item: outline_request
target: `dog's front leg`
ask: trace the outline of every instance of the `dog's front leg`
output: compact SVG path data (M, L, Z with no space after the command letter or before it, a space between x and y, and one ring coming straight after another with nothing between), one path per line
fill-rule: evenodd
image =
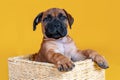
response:
M48 62L55 64L59 71L68 71L72 70L75 66L70 59L66 57L60 53L53 52L55 51L53 50L49 50L45 56L46 56Z
M74 57L73 56L74 61L83 60L87 59L91 59L98 64L98 66L104 69L108 68L109 67L107 62L103 56L99 55L96 51L89 49L85 50L78 50Z

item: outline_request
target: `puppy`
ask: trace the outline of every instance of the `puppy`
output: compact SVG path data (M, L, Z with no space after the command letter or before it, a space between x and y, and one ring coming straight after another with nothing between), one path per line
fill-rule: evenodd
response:
M72 70L75 66L73 62L87 59L91 59L98 64L98 66L104 69L108 68L108 64L106 60L100 55L95 51L90 49L84 50L79 50L76 46L74 42L70 36L68 34L68 27L72 28L71 27L74 21L73 17L69 14L66 10L57 8L52 8L40 13L35 19L33 23L33 29L35 32L37 24L40 23L41 23L43 36L43 40L41 46L41 47L38 53L32 55L31 60L35 61L46 62L52 63L55 64L59 71L68 71Z

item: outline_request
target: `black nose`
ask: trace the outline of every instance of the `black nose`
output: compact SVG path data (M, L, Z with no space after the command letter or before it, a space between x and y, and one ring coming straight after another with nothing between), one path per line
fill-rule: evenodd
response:
M61 26L61 23L57 20L55 19L53 22L53 26L56 27L56 28Z
M60 23L57 23L52 26L56 27L60 27Z

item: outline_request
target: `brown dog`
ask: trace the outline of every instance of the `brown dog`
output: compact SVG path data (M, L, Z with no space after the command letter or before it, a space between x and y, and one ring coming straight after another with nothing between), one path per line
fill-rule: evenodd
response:
M42 30L44 37L43 36L43 41L41 45L41 47L38 53L37 53L32 56L32 60L37 61L48 62L52 63L56 65L59 71L67 71L72 70L74 66L75 66L73 62L76 61L84 60L89 58L96 62L100 67L105 69L108 68L108 65L105 59L95 51L89 49L87 50L78 50L78 49L75 44L73 40L72 40L70 36L68 36L67 31L68 26L70 26L70 29L74 21L73 17L63 9L56 8L52 8L40 13L35 19L33 25L33 30L37 29L36 28L36 25L41 22L42 26Z

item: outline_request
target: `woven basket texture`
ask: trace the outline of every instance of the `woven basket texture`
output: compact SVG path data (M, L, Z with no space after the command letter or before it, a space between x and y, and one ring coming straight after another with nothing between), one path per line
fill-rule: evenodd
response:
M17 57L13 57L8 59L9 76L9 80L105 80L105 71L104 69L100 69L91 59L89 59L82 61L74 62L75 64L75 68L71 71L65 72L61 72L57 70L57 69L53 64L40 62L30 61L28 58L28 56L19 56Z

